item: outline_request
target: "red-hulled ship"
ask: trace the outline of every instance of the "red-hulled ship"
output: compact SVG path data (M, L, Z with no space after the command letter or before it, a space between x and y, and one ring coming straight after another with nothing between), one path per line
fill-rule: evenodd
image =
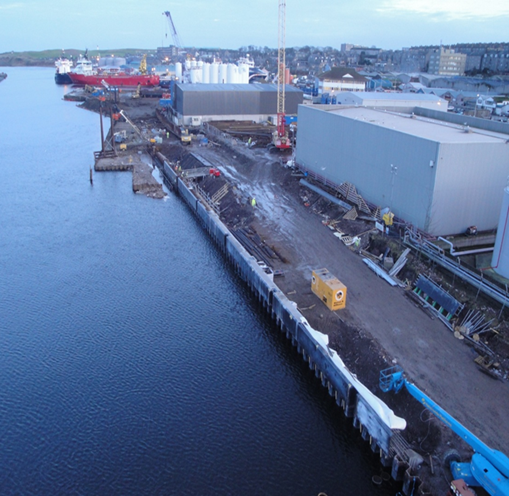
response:
M90 67L86 67L81 70L76 70L72 72L68 72L68 74L74 84L79 84L95 86L100 86L104 82L111 86L122 87L153 86L158 86L160 81L159 75L151 74L147 73L146 55L144 55L140 64L139 73L129 73L118 70L120 69L100 70L92 70L90 62Z
M159 75L143 74L128 74L124 72L113 73L109 72L98 72L98 71L91 74L80 74L69 72L68 74L74 84L79 84L95 86L100 86L104 80L110 86L124 87L151 86L158 86L160 81Z

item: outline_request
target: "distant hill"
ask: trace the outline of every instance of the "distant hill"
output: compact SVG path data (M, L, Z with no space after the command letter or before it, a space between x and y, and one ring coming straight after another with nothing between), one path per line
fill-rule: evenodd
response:
M16 52L10 52L0 53L0 66L53 66L55 60L61 57L76 59L81 55L85 53L85 50L67 49L63 50L59 49L49 49L51 50ZM126 48L122 49L99 50L88 50L88 57L94 57L114 54L116 56L123 57L147 54L156 51L154 50Z

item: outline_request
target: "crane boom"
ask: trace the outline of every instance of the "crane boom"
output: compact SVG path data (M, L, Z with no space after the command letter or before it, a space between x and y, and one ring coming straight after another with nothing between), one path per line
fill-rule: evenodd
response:
M284 116L285 110L285 73L286 61L285 46L286 0L279 0L278 25L278 73L277 96L277 113Z
M286 0L279 0L278 21L278 65L277 88L277 117L276 130L273 135L273 141L271 146L281 150L286 150L291 149L291 141L288 136L285 119L285 80L286 58L285 44L286 26Z
M180 41L174 23L172 19L170 11L166 11L162 13L167 17L171 32L174 44L177 49L177 55L181 47Z
M400 366L395 366L380 372L380 387L383 392L394 391L398 392L404 386L408 392L454 432L472 447L475 452L470 463L459 463L459 460L452 460L450 464L451 471L456 479L464 479L468 485L481 486L492 496L509 496L509 459L504 453L490 448L436 403L413 384L404 378L403 370Z

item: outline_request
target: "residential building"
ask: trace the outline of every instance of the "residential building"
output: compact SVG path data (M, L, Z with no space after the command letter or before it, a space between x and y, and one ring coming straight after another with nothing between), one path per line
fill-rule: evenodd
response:
M354 69L342 67L334 67L330 70L322 73L317 76L315 80L315 86L318 90L318 94L329 93L335 93L345 91L365 91L366 85L366 78L357 73Z
M432 74L454 76L463 75L465 71L467 54L458 53L453 49L446 49L441 47L438 49L432 51L429 55L429 63L428 72Z

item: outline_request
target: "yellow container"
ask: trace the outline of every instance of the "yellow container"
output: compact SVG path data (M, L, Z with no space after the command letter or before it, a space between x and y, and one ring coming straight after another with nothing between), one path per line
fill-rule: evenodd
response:
M312 271L312 280L311 289L325 304L329 309L334 311L345 308L346 302L347 289L345 285L334 276L326 269L322 268L317 270Z
M121 149L119 150L125 151L127 149L127 145L125 144L120 144L119 148Z

